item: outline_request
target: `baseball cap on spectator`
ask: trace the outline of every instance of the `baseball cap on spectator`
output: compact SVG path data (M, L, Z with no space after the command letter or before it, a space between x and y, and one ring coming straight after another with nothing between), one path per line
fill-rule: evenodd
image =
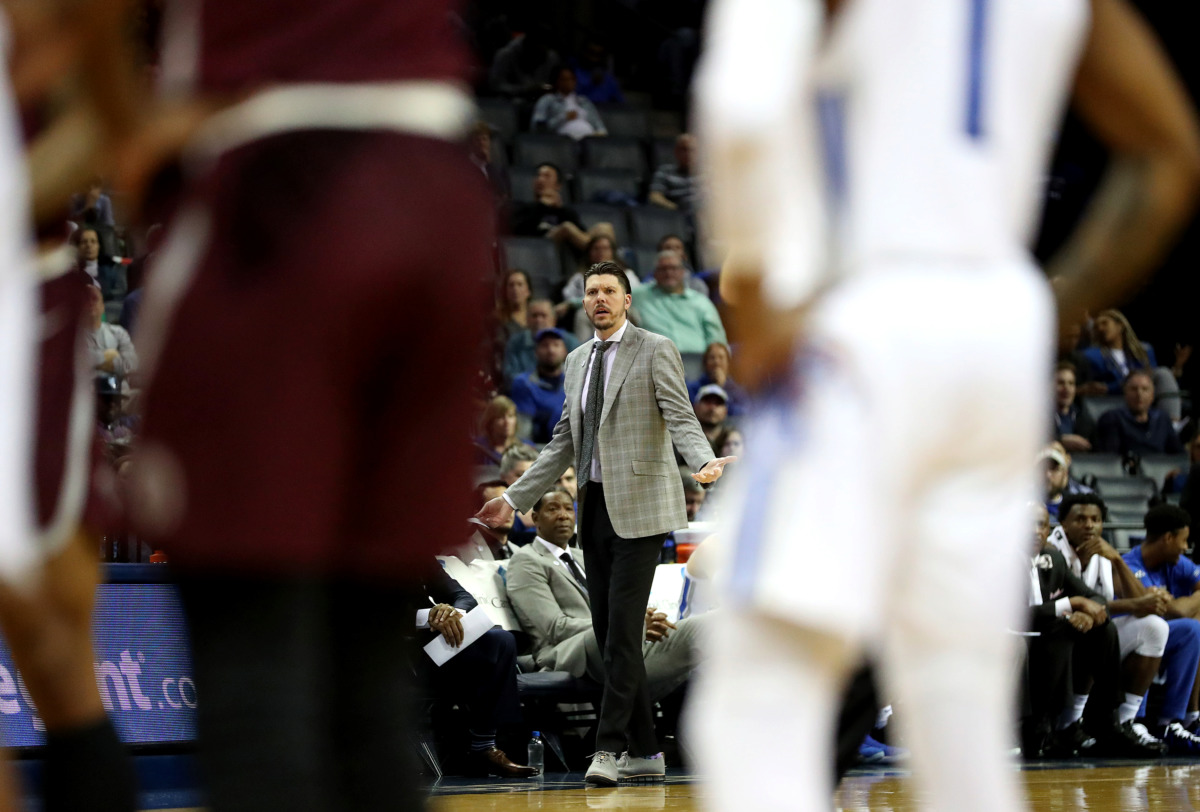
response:
M540 342L546 338L558 338L566 342L566 335L561 329L555 328L546 328L537 332L534 338L535 344Z
M1042 450L1039 455L1038 461L1051 460L1055 461L1058 465L1063 466L1067 465L1067 461L1065 456L1062 451L1057 448L1049 447Z
M729 398L724 388L716 384L709 384L699 388L692 402L697 403L706 396L714 396L719 397L724 402L728 403Z

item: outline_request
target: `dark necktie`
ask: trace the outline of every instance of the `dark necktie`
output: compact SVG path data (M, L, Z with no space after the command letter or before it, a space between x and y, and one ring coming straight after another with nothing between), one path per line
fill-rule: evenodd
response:
M559 557L564 562L574 578L586 593L588 589L586 579L582 571L569 552L564 551Z
M591 466L596 439L598 432L604 398L604 352L615 342L605 341L597 341L594 345L593 357L589 378L589 386L583 424L580 463L577 471L578 487L582 488L590 480Z

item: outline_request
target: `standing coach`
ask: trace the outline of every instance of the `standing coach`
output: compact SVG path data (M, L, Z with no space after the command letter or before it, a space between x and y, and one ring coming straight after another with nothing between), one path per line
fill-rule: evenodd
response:
M641 651L644 616L659 555L666 533L687 526L685 502L672 447L673 441L703 484L717 480L732 457L716 459L696 419L688 398L680 354L671 340L628 323L627 312L633 298L623 269L611 262L598 262L585 272L584 310L596 330L594 339L573 351L566 360L566 407L551 440L532 467L506 493L487 502L477 516L492 526L503 525L515 511L526 512L574 464L579 480L580 530L593 623L603 654L606 675L597 734L596 753L586 775L587 784L613 786L621 779L652 780L665 776L664 761L658 749Z

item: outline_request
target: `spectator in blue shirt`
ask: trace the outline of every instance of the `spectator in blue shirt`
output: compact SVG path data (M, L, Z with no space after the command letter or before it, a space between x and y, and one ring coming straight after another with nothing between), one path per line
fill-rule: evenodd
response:
M568 352L566 333L556 328L547 328L537 332L534 338L535 344L536 367L534 371L519 374L513 381L511 395L518 412L530 417L532 426L531 436L535 443L548 443L555 427L561 418L565 400L563 365Z
M1100 417L1097 427L1097 450L1108 453L1143 455L1147 454L1182 453L1183 449L1170 419L1166 413L1154 407L1155 387L1150 373L1144 369L1136 369L1128 375L1123 386L1125 406L1118 409L1112 409Z
M1171 637L1176 636L1176 626L1180 624L1196 624L1200 614L1200 567L1184 554L1187 549L1190 530L1190 517L1187 512L1173 505L1160 505L1147 512L1144 521L1146 540L1122 557L1135 577L1145 586L1162 590L1171 597L1171 604L1166 616L1171 627ZM1169 730L1177 723L1194 731L1200 719L1200 708L1196 688L1197 683L1193 672L1191 697L1186 715L1183 719L1162 719L1166 730L1168 743L1177 730ZM1200 739L1197 739L1193 752L1200 752Z
M624 104L625 100L618 82L611 69L608 53L602 44L594 41L586 45L575 70L577 85L576 93L587 98L595 104Z

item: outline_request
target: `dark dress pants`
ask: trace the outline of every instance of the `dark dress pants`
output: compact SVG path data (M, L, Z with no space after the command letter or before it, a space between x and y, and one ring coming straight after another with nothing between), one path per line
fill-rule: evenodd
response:
M603 657L605 676L596 742L596 750L620 753L626 749L631 755L643 757L659 752L642 651L645 613L661 548L666 534L630 539L618 537L611 522L602 484L590 482L584 488L580 529L594 630Z
M471 732L479 734L494 733L500 726L517 724L521 718L516 676L516 644L512 633L496 626L439 668L422 653L421 673L423 678L436 692L438 696L465 703L469 709L469 725Z

